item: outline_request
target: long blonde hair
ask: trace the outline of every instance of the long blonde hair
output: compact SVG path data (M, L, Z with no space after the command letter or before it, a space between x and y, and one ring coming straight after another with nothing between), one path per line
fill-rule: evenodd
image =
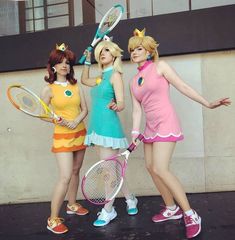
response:
M122 63L121 59L123 50L120 48L119 47L116 43L109 41L103 40L105 41L102 41L96 46L95 51L95 58L98 63L99 67L102 69L104 68L100 62L100 55L103 48L108 48L111 54L114 58L113 65L113 69L118 72L121 73L123 73L122 67Z
M150 53L151 57L152 60L155 61L159 58L159 54L158 53L157 48L159 45L155 39L150 36L134 36L130 38L128 44L128 49L129 53L136 48L141 45L142 46Z

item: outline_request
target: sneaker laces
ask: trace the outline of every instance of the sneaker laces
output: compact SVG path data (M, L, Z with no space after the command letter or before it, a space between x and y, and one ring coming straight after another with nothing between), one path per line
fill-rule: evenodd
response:
M59 225L64 222L64 219L59 217L53 217L55 218L50 218L49 221L49 225L53 226L54 225L58 226Z
M103 211L103 208L102 211L101 211L97 213L98 219L104 219L106 213ZM104 210L106 211L105 208Z
M193 218L192 215L190 216L185 215L184 217L185 223L187 226L191 225L196 224L196 223Z
M167 208L167 207L163 205L161 205L159 206L163 208L160 210L160 214L163 215L163 214L166 210L170 210L168 209Z
M128 209L132 209L136 208L136 204L137 206L135 198L132 199L130 199L126 200L127 206Z
M71 205L67 204L69 205L67 205L69 209L73 210L74 211L75 211L82 207L79 203L75 203Z

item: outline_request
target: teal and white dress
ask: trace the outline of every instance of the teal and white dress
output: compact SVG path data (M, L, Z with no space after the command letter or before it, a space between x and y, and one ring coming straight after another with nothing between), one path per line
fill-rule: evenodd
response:
M102 73L102 79L100 84L95 86L91 90L91 99L92 101L91 106L91 110L89 114L88 130L86 135L84 144L89 146L93 145L97 145L105 147L110 147L114 149L125 148L128 146L127 140L123 131L120 120L118 116L117 112L113 111L108 108L108 104L114 99L115 99L115 95L113 87L110 81L111 77L113 73L113 67L109 67L104 69Z

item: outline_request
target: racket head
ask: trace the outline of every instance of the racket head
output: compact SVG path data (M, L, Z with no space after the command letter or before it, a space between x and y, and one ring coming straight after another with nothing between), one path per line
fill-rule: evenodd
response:
M52 111L37 95L27 88L21 85L14 85L8 86L7 93L8 98L14 107L29 115L33 117L43 118L52 119L59 119Z
M117 157L99 161L95 164L87 171L82 180L82 191L84 196L87 200L93 204L98 205L103 205L109 202L115 198L122 186L123 182L124 171L123 166L117 158Z
M106 13L103 17L98 27L96 34L96 38L101 38L101 39L106 35L117 25L121 18L124 11L124 9L122 5L118 4L116 4L106 12Z

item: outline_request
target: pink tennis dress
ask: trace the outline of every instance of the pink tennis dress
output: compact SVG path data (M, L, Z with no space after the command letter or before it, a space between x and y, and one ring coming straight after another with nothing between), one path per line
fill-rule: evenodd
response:
M181 129L179 120L174 109L170 100L169 91L169 82L162 76L158 74L156 64L151 61L147 61L143 66L138 68L139 72L136 74L131 83L131 90L136 99L140 102L145 113L145 118L146 122L144 134L144 141L142 141L146 143L159 142L173 142L182 140L184 138Z

